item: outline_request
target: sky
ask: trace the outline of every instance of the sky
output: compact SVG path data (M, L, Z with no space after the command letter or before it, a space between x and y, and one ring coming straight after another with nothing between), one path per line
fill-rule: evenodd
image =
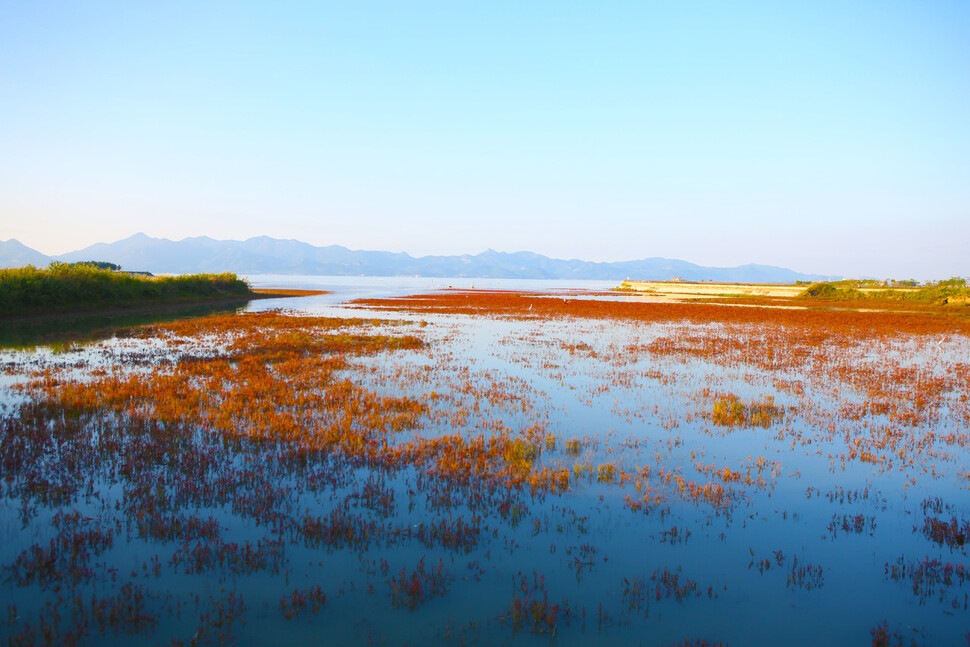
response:
M0 241L12 238L49 255L142 233L175 240L197 235L236 240L260 235L416 255L528 250L559 258L614 261L661 256L712 266L763 263L816 273L929 280L970 274L970 3L873 1L751 2L574 2L569 0L464 2L53 2L11 0L0 4Z

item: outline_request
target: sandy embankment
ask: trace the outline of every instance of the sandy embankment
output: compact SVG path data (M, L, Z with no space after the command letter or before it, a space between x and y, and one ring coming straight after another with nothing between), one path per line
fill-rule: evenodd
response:
M752 296L791 297L797 296L805 290L806 286L786 284L751 284L729 283L696 282L644 281L624 281L618 289L661 296L676 295L684 298L701 297L735 296L739 295Z

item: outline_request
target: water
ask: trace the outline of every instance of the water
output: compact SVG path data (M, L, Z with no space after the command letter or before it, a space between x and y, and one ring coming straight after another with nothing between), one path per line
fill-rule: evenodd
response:
M329 291L329 294L306 297L276 299L250 302L247 311L256 311L281 308L291 308L301 312L315 314L328 312L327 307L357 299L384 298L421 294L448 289L509 290L554 292L559 293L565 292L609 290L617 286L617 282L590 280L567 280L563 279L547 280L521 279L399 277L370 277L302 275L247 275L239 277L249 282L253 288L262 289L280 288Z
M247 306L247 299L216 304L173 305L119 312L48 315L32 318L6 319L0 322L0 348L23 347L28 348L41 345L67 347L76 342L110 338L120 331L141 325L236 311Z
M501 479L448 480L433 463L375 464L335 452L293 452L287 443L231 441L208 429L170 423L171 437L152 427L165 418L125 408L103 417L49 420L61 440L44 446L35 424L25 447L16 444L26 431L5 417L3 443L5 494L0 510L0 562L7 567L0 603L17 609L0 634L8 639L58 612L62 632L71 625L72 596L111 598L120 622L87 611L87 642L118 636L129 642L264 642L542 644L683 644L685 638L740 644L864 644L885 619L888 631L927 644L957 644L966 630L966 549L960 534L968 517L966 370L970 339L952 333L943 349L918 334L836 339L818 348L793 336L772 341L779 327L681 321L647 322L582 319L523 319L360 309L349 303L352 298L405 295L449 286L541 290L541 282L499 282L329 277L249 277L255 286L334 290L332 295L250 302L250 313L281 307L312 315L380 317L395 323L354 328L371 334L416 335L426 346L353 358L337 374L380 397L413 397L427 407L418 428L396 431L387 438L392 448L458 433L467 438L536 429L542 439L529 469L567 470L568 492L503 488ZM103 367L150 372L160 359L184 356L203 363L205 353L161 338L104 341L66 355L43 351L6 353L7 388L50 363L81 377ZM92 572L42 579L15 565L66 532L72 537L96 527L112 537L106 550L89 537L79 558L58 561L58 567L88 568ZM715 424L710 412L725 392L750 405L770 396L782 414L767 425ZM162 514L214 520L211 531L162 532L142 525ZM879 444L892 432L913 439L898 445L913 464L888 466L886 458L904 461ZM295 377L288 388L264 392L278 413L293 410L280 399L300 394ZM730 350L732 343L787 354L779 361ZM850 406L895 399L902 409L861 412ZM218 397L218 384L198 388L201 372L183 396ZM929 399L916 420L901 418L919 394ZM880 455L883 463L839 458L855 449ZM957 532L934 534L924 529L953 518ZM714 476L725 468L751 476L751 483ZM425 598L399 594L409 581L419 581ZM701 486L723 487L723 501L706 500ZM704 339L719 339L719 353L695 352ZM320 537L302 519L331 519ZM647 489L657 492L662 501L636 509ZM555 290L611 286L556 281ZM78 521L53 523L58 511L79 511ZM458 519L476 529L471 538L456 533ZM254 553L249 562L233 556L246 544ZM316 410L308 403L300 419L311 425ZM680 351L661 351L656 343L665 339ZM892 576L899 559L908 571ZM91 442L78 430L103 435ZM222 546L217 556L198 551ZM451 534L429 535L438 526Z

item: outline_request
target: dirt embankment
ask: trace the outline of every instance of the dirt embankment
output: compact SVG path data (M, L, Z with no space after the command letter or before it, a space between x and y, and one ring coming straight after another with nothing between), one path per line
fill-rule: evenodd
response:
M805 286L786 284L752 284L730 283L661 281L624 281L618 289L659 295L657 296L676 295L696 295L709 297L716 296L734 296L738 295L753 296L792 297L797 296L805 290Z

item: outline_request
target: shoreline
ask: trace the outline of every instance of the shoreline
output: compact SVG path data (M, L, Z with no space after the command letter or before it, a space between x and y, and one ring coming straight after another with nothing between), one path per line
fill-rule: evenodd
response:
M90 341L117 335L123 330L135 326L152 324L185 318L193 318L235 311L256 300L308 296L324 291L262 290L254 295L223 297L216 299L183 299L160 302L131 304L121 307L114 305L102 308L28 314L0 315L0 348L33 347L39 345Z
M330 292L318 290L254 289L249 294L231 295L219 295L214 298L206 296L170 299L112 303L100 305L88 305L78 308L41 308L32 310L9 312L0 312L0 324L15 323L27 321L40 321L65 317L111 315L150 313L154 311L190 306L220 305L235 302L244 302L276 298L287 298L325 294Z

